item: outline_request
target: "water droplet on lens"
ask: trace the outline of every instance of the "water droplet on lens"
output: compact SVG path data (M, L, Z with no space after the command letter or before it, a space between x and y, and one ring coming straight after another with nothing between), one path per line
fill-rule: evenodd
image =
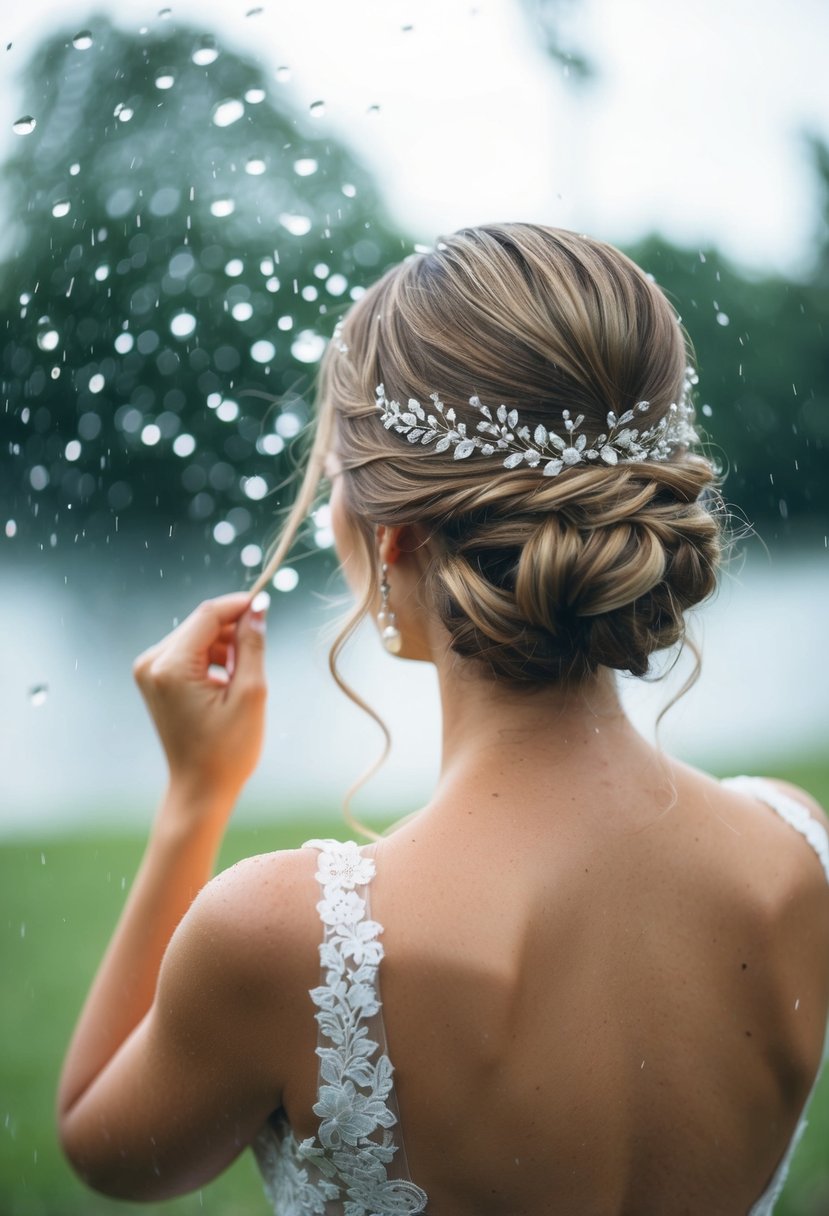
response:
M305 235L311 230L312 222L310 217L298 214L286 213L279 214L279 221L292 235Z
M219 50L216 44L216 40L210 36L205 36L200 41L198 46L191 56L192 62L198 66L207 66L213 63L218 58Z
M29 689L29 694L30 702L33 707L37 707L45 703L47 698L49 689L47 684L36 684Z
M80 171L80 164L76 162L70 166L69 173L73 176L78 175Z
M220 199L214 201L210 206L211 215L221 218L231 215L235 210L235 202L231 199Z
M344 183L341 188L341 190L344 196L351 198L355 197L357 192L356 187L350 183Z
M294 589L297 585L299 580L299 576L296 570L291 567L286 566L280 568L273 577L272 584L276 589L284 592L288 592Z
M269 362L275 357L276 349L273 343L267 340L259 340L251 346L251 356L255 362L265 364Z
M56 349L59 344L60 339L57 331L53 329L47 329L38 333L37 338L37 344L40 349L44 351L51 351Z
M57 218L61 218L67 215L71 209L71 204L69 200L60 200L53 205L52 210L52 215Z
M193 315L187 312L182 312L173 317L170 323L170 329L174 336L181 338L187 338L194 332L197 324L196 319Z
M313 363L318 361L325 349L325 340L318 334L310 330L302 330L291 345L291 353L296 360L303 363Z
M728 315L721 311L717 313L716 318L717 322L722 326L728 326L730 323L730 319Z
M711 417L713 413L711 405L707 403L704 403L701 408L702 414L707 417Z
M251 104L259 104L265 100L266 94L264 89L255 87L247 90L244 95L245 101Z
M267 167L266 163L263 159L256 157L252 157L246 162L245 171L250 175L256 176L264 174Z
M36 119L29 115L24 115L15 122L12 129L17 135L26 135L32 132L36 126Z
M215 125L219 127L226 127L239 120L244 114L244 104L238 99L230 98L222 101L215 106L212 113L212 120Z
M312 158L301 158L294 162L294 171L300 176L309 176L316 172L318 168L318 163L316 159Z
M161 90L170 90L174 85L175 81L175 77L170 69L164 69L155 79L155 86Z
M311 103L309 107L309 111L312 117L322 117L325 113L325 102L322 100L318 100Z
M93 38L90 30L84 30L77 33L72 39L73 47L79 50L88 50L93 44Z
M16 521L11 519L6 522L5 529L5 534L7 538L13 538L17 532L17 526Z
M276 68L275 79L280 83L287 83L291 78L291 69L286 65L282 65Z

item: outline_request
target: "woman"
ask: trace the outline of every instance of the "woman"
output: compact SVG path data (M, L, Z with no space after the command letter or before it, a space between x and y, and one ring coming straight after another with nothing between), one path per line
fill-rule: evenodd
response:
M196 1189L252 1145L278 1216L428 1213L432 1216L742 1216L772 1211L825 1050L829 998L829 846L824 812L805 791L773 779L716 779L656 749L636 732L620 706L614 672L647 673L650 655L684 638L684 612L713 593L724 544L719 479L693 427L688 339L667 299L649 277L612 246L562 229L496 223L459 232L388 271L345 316L322 360L317 431L299 498L254 590L210 599L133 665L169 760L169 783L139 873L68 1050L57 1103L63 1147L76 1169L95 1189L141 1201ZM369 610L390 653L436 665L443 721L442 764L433 797L403 825L366 846L312 840L305 848L251 858L210 880L217 847L235 801L260 756L265 698L263 632L248 604L282 561L326 473L337 552L359 604L332 651L332 673L341 642ZM227 666L227 688L210 681L208 665Z

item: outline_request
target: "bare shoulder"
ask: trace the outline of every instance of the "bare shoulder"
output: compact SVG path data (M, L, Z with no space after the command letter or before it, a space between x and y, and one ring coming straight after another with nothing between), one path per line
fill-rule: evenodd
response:
M220 872L201 889L178 929L195 945L201 943L218 965L227 967L227 972L252 985L259 978L265 986L287 980L296 966L301 972L308 956L315 958L320 926L315 909L318 891L314 878L315 860L310 850L293 849L248 857Z

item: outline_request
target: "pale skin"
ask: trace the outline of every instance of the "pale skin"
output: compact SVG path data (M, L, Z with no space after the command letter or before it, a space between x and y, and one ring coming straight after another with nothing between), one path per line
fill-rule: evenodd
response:
M660 753L638 734L622 710L611 672L603 672L576 697L552 689L535 698L485 684L451 654L444 630L420 595L425 533L416 527L376 528L380 557L389 562L392 602L403 638L401 656L436 666L443 724L441 766L432 798L407 824L365 851L377 858L372 910L384 926L383 1003L411 1172L440 1216L511 1216L577 1212L582 1216L664 1216L665 1212L743 1216L767 1182L790 1136L818 1065L829 998L829 888L812 849L767 807ZM299 1139L315 1133L316 1027L307 990L318 982L315 856L300 849L250 859L211 879L221 835L261 752L267 695L264 635L250 627L247 594L235 593L205 602L167 637L138 658L133 669L168 760L169 776L138 874L69 1046L60 1083L57 1115L63 1151L91 1186L122 1198L156 1200L200 1187L227 1167L281 1105ZM356 593L363 585L335 455L327 459L334 535L345 575ZM776 781L825 825L827 816L806 792ZM208 675L210 663L228 667L224 686Z

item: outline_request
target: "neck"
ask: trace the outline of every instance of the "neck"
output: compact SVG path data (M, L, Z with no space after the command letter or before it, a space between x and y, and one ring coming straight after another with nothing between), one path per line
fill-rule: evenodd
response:
M530 782L537 784L540 771L557 782L584 779L585 774L640 764L652 759L655 751L635 729L621 706L614 672L604 667L578 687L513 688L473 671L474 664L463 663L450 652L437 665L443 719L441 766L436 795L444 795L458 785L480 788L484 785L506 791Z

